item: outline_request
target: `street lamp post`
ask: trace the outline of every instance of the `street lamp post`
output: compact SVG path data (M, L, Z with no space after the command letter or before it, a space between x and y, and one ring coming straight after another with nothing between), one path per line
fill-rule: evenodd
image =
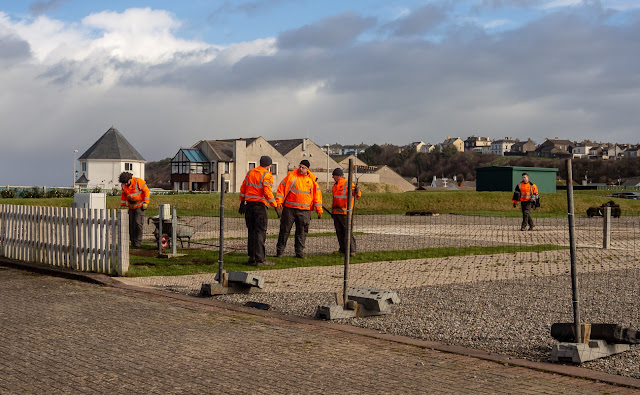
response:
M74 177L72 185L73 189L74 191L75 189L76 177L77 173L76 168L76 164L77 160L76 157L78 150L73 150L74 154L73 169L74 170L73 175Z

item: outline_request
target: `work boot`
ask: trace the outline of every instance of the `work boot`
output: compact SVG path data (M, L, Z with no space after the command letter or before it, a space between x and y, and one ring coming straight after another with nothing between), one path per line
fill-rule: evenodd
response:
M304 254L296 254L296 258L302 259L306 259Z
M260 261L255 263L257 267L264 266L274 266L275 264L274 262L266 261Z
M525 231L526 229L526 227L521 227L520 231Z
M534 227L535 226L532 226L527 230L532 231L533 231Z

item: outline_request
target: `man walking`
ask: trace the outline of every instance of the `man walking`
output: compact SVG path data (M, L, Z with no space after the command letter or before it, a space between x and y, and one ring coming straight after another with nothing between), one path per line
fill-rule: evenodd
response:
M534 229L533 221L530 215L530 209L535 209L539 198L538 189L536 185L530 182L528 173L522 173L522 182L517 184L512 199L514 209L517 205L517 201L521 201L522 218L521 231L525 231L528 224L530 231Z
M126 172L122 172L119 176L119 180L122 189L121 198L121 208L128 205L129 209L129 235L132 247L136 248L141 247L144 223L144 212L147 208L150 201L150 192L145 181L140 178L133 177L132 173Z
M304 248L310 222L311 210L315 209L319 218L322 218L322 195L320 190L316 181L317 177L309 170L310 164L309 160L302 160L298 168L289 172L279 185L276 194L276 200L279 208L283 207L278 240L276 257L282 256L292 227L295 222L296 227L295 236L295 254L297 258L305 259Z
M358 199L361 195L359 189L352 184L350 189L347 186L348 182L344 175L342 168L335 168L332 174L335 183L332 190L333 201L332 204L332 215L339 244L339 253L346 254L347 248L347 212L348 196L351 195L351 207L353 210L354 202L354 196ZM351 233L350 250L350 256L355 256L356 248L356 242L355 237Z
M272 163L272 159L268 156L262 156L260 159L260 166L253 169L248 172L240 188L240 204L239 213L245 216L245 221L248 231L248 244L247 251L249 258L248 263L257 265L258 266L271 264L266 262L265 243L268 219L267 216L267 210L269 205L273 206L280 215L272 190L274 180L270 170Z

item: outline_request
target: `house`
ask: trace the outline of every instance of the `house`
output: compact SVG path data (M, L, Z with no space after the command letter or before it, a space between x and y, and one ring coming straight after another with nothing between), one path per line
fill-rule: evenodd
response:
M458 152L463 152L464 150L464 141L458 137L453 137L449 136L445 139L441 145L442 147L443 148L451 146L455 148Z
M296 168L300 162L305 159L310 162L312 171L326 171L326 169L332 169L339 167L338 163L327 155L327 152L307 138L301 139L275 140L267 141L271 146L289 161L288 170L292 170Z
M119 188L120 184L118 180L120 174L124 171L132 173L136 177L145 178L145 165L146 161L140 154L115 127L112 126L86 151L78 158L80 176L76 175L76 181L74 186L91 188L96 187L103 189L108 189Z
M349 155L337 161L338 165L344 169L348 168L349 160L351 159L353 160L354 166L368 166L365 162L358 158L354 155ZM336 159L338 158L333 158Z
M622 159L625 155L625 148L617 144L615 144L604 147L602 151L602 158L605 159Z
M555 139L551 139L547 138L542 144L538 146L534 152L535 156L553 158L570 158L572 155L572 150L575 145L572 141L559 139L556 137Z
M362 153L369 147L365 144L360 144L356 145L347 145L343 146L335 145L331 147L329 155L338 155L342 156L347 155L353 155L358 153Z
M640 155L640 144L636 145L631 145L627 148L625 152L625 156L630 157L639 157Z
M417 153L422 152L422 147L426 145L426 143L422 141L417 141L419 142L413 142L408 146L411 148L417 152Z
M436 146L432 144L429 144L427 143L420 148L420 153L431 153L434 149L435 151Z
M494 140L496 141L491 142L491 154L500 156L504 156L504 153L511 151L512 146L519 141L513 139L509 137L505 137L504 139Z
M464 141L464 151L466 152L468 151L472 152L485 153L483 152L489 153L490 151L491 141L489 137L475 136L473 135L469 137ZM484 151L483 147L490 147Z
M257 138L218 140L201 140L189 148L181 148L171 161L171 182L175 191L219 191L224 178L225 192L238 192L247 172L258 165L260 157L264 155L271 156L273 163L271 170L274 177L274 182L278 183L285 177L290 162L276 150L262 136Z
M510 154L515 155L525 155L529 152L533 152L536 148L536 144L530 138L526 141L518 141L512 145L510 150Z
M589 152L594 146L596 144L588 140L585 140L580 143L577 143L574 147L572 151L573 158L588 158L590 154L589 153Z

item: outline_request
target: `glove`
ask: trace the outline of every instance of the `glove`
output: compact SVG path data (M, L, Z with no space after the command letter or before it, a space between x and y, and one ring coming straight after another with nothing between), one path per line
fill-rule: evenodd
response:
M516 208L517 207L517 203L513 203L513 207Z
M359 186L358 188L357 185L354 189L354 195L357 196L358 196L358 195L360 192Z
M282 216L282 210L280 208L276 207L275 210L278 218L281 218Z
M146 210L148 208L148 204L147 203L143 203L142 208L142 210Z
M318 212L317 215L318 219L321 219L322 217L322 212Z
M244 215L246 210L245 202L243 200L240 204L238 211L238 212L240 215Z

